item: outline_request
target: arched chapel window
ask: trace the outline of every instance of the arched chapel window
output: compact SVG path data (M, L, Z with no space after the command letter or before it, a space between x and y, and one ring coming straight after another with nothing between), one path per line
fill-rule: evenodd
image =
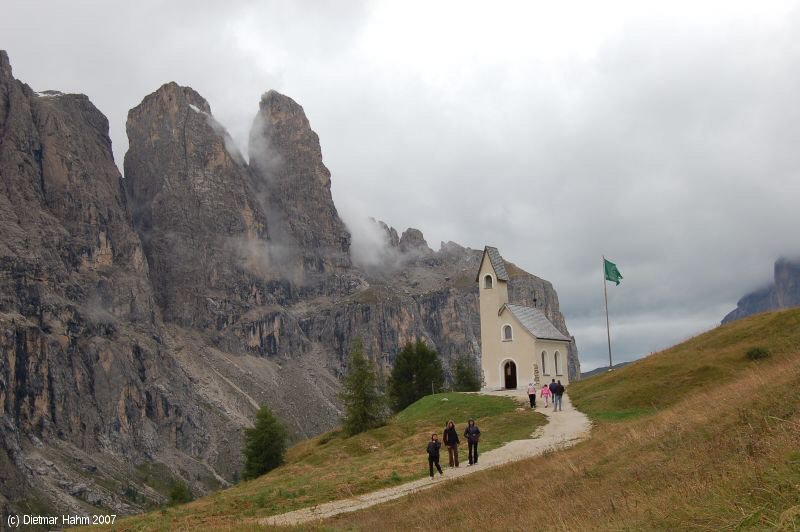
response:
M503 340L506 341L511 341L513 338L512 331L512 327L509 325L505 325L503 328Z
M560 354L557 350L554 355L555 367L555 371L556 375L561 375L562 373L561 371Z
M547 369L546 360L546 351L542 351L541 356L542 373L545 375L549 375L549 373Z
M484 288L487 289L492 289L493 287L493 281L492 276L487 274L485 277L484 282Z

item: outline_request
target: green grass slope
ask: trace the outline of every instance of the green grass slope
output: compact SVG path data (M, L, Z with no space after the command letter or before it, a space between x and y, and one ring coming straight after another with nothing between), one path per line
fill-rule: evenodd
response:
M741 376L754 363L742 355L749 349L758 346L766 348L779 360L786 355L797 351L800 332L800 311L791 311L762 314L715 329L661 352L614 371L601 373L571 386L569 392L574 404L595 420L620 420L650 414L671 406L691 395L703 391L709 386L717 387Z
M125 519L110 528L117 530L177 530L245 529L255 526L255 519L379 489L428 475L425 449L432 431L441 435L446 420L453 419L461 431L469 418L475 418L482 431L481 451L485 452L508 441L525 438L544 423L544 416L526 409L520 409L518 403L508 398L456 393L448 393L425 397L391 419L386 426L348 438L339 432L330 432L296 445L288 451L285 465L257 479L242 483L188 504ZM467 460L465 444L462 450L462 459Z
M548 528L562 530L800 530L800 308L755 316L723 326L621 369L570 386L568 392L575 403L596 421L591 438L568 450L490 470L397 501L325 521L319 528L356 530L428 528L440 524L446 515L477 530ZM757 345L771 350L771 357L757 361L747 360L746 351Z

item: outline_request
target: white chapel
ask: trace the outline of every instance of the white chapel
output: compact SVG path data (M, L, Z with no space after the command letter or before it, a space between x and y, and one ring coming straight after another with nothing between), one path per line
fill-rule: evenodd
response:
M495 247L485 246L476 281L479 285L482 384L483 388L491 390L525 388L530 381L540 386L555 379L566 385L568 381L566 357L570 339L560 332L539 308L509 304L508 287L509 277L502 257Z

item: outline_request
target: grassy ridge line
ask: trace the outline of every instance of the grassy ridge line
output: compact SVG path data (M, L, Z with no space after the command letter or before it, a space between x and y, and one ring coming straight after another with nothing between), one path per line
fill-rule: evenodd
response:
M800 308L755 317L723 326L636 364L571 386L574 402L579 402L599 420L591 439L565 451L476 474L466 482L460 481L362 512L342 515L324 522L326 529L366 529L390 526L397 529L425 528L451 514L474 529L528 529L536 526L566 530L797 530L800 524ZM757 344L773 351L772 358L754 363L745 359L745 350ZM635 417L604 422L604 416L619 409L626 413L637 408L647 411Z
M467 418L474 417L482 430L481 451L487 451L511 440L525 438L544 423L544 416L521 407L511 398L452 393L425 397L394 417L386 426L349 438L338 432L330 432L296 445L287 452L287 464L261 477L213 494L188 504L126 519L107 529L122 530L183 530L247 528L250 521L260 518L380 489L428 475L425 448L431 432L441 433L447 420L454 419L462 432ZM466 445L460 447L462 459L466 460Z
M595 421L611 421L628 419L650 414L673 405L685 397L703 390L707 386L725 383L741 376L742 372L753 364L742 355L750 348L758 346L765 347L773 354L773 362L764 361L768 365L797 348L800 329L800 313L796 309L758 315L719 327L657 354L637 361L611 372L605 372L573 384L569 391L573 403Z

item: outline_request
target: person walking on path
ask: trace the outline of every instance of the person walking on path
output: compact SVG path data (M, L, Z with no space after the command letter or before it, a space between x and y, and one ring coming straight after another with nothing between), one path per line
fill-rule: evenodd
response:
M551 394L548 386L543 384L541 389L540 396L543 399L544 403L544 407L547 408L548 406L548 398L549 400Z
M468 443L468 451L469 465L478 464L478 443L481 432L475 423L474 419L470 419L466 428L465 427L464 435Z
M460 441L458 435L458 433L452 420L448 421L447 429L444 432L443 441L448 450L449 460L449 467L459 467L458 450L458 445Z
M554 407L553 411L562 411L562 403L563 395L565 388L559 380L555 386L555 390L553 396L553 403Z
M530 403L530 406L533 410L536 406L536 397L537 391L536 387L533 383L529 383L527 391Z
M432 433L431 440L428 444L427 449L430 477L434 479L434 464L440 475L444 475L439 463L439 455L441 444L439 441L436 433Z
M556 379L552 379L550 384L548 386L550 392L553 397L553 401L555 400L554 395L555 397L555 391L557 386L555 380Z

